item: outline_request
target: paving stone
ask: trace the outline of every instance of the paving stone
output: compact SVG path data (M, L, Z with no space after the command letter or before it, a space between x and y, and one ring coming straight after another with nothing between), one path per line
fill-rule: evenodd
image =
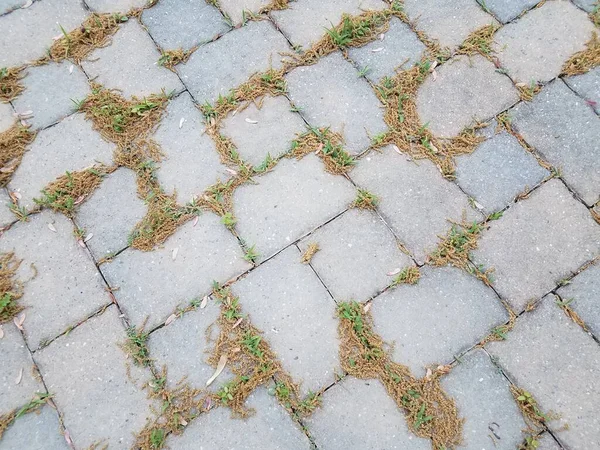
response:
M494 64L481 56L469 57L461 56L446 63L437 70L438 75L436 79L428 77L420 88L417 94L417 109L422 123L429 123L429 128L434 135L448 138L456 136L466 127L473 124L478 120L484 121L491 118L511 106L519 100L517 91L508 77L496 72Z
M0 133L1 133L9 129L15 122L14 111L12 107L9 103L0 103Z
M424 450L431 448L430 441L416 436L408 429L403 414L378 380L363 380L350 377L331 388L324 393L322 406L304 421L319 448L338 450L358 448L381 449Z
M61 432L57 413L49 406L44 406L39 413L32 413L24 415L14 422L6 431L2 438L2 448L6 450L20 450L24 449L31 450L68 450L69 448L65 439Z
M157 172L157 178L165 190L169 193L176 192L178 201L182 204L191 201L194 196L199 195L207 188L219 180L231 177L225 171L225 166L221 164L219 155L213 140L206 134L201 112L197 109L188 93L185 92L169 103L166 113L154 137L166 156ZM181 119L185 121L180 126Z
M549 1L540 7L533 9L517 21L509 24L500 29L494 36L493 48L496 53L503 68L507 69L512 79L518 82L530 83L531 80L545 82L550 80L559 74L564 63L572 54L585 49L585 43L590 40L594 27L586 14L567 1Z
M46 0L35 3L27 9L21 9L0 17L0 28L3 32L0 36L0 67L20 66L28 61L32 61L45 56L47 48L51 46L54 37L61 34L59 23L65 30L70 31L80 25L84 20L87 14L81 2L73 1L66 2L62 0Z
M89 94L90 90L87 78L83 72L76 66L67 61L59 64L52 62L42 66L29 67L23 80L25 91L16 98L13 103L17 112L33 111L34 116L27 121L32 124L34 129L47 127L77 110L74 100L81 100Z
M151 38L137 21L131 20L121 25L119 31L113 36L111 45L97 49L81 64L83 68L90 78L106 87L120 90L125 97L142 97L152 94L176 92L183 90L183 86L176 74L157 63L161 55Z
M404 9L411 20L415 20L417 28L423 31L431 38L437 39L443 47L456 48L474 31L486 25L497 23L493 17L485 12L475 1L469 0L406 0Z
M142 19L156 43L163 49L182 49L187 50L212 40L216 36L222 34L230 28L218 10L211 5L195 0L162 0L153 7L144 11L142 15Z
M552 436L548 432L544 432L541 436L537 438L539 445L536 450L561 450L561 448L556 442Z
M527 187L532 188L541 182L545 177L550 175L548 171L540 166L534 156L523 148L514 136L506 132L502 132L481 143L472 154L456 157L456 173L457 181L463 190L473 197L483 206L486 213L501 210L514 199L516 195L524 191Z
M425 376L425 368L430 365L447 364L458 354L476 344L496 326L505 322L508 318L508 314L493 291L476 278L457 268L449 267L432 268L426 267L421 269L421 278L417 285L400 285L376 298L371 309L373 316L375 330L386 342L395 343L393 354L394 361L406 365L418 376Z
M299 133L306 131L306 126L300 115L289 110L291 106L288 100L283 96L273 97L266 96L260 110L253 102L241 112L234 115L229 115L223 122L222 134L231 138L242 158L253 165L260 165L268 155L275 157L289 151L291 143ZM245 122L249 118L258 122L257 124Z
M7 193L4 189L0 189L0 227L7 225L17 220L17 217L11 212L10 207L12 205L12 201Z
M486 347L516 385L530 392L537 401L541 411L557 413L561 417L549 423L549 427L554 430L560 429L559 438L567 448L594 448L600 446L600 418L597 413L597 400L600 396L600 348L596 342L562 312L554 302L552 297L544 299L534 311L523 316L517 322L506 341L491 343ZM568 423L567 430L561 427Z
M120 345L126 338L126 334L119 318L119 313L116 307L110 307L103 314L91 318L68 334L60 337L49 346L36 353L35 357L45 383L63 417L64 424L77 448L84 448L101 441L113 448L130 448L136 439L134 433L141 430L151 415L150 401L140 386L150 378L150 373L128 362Z
M351 209L340 217L322 227L298 243L303 253L311 243L318 243L320 250L312 258L311 263L325 284L336 299L342 301L354 300L363 301L375 295L392 282L393 278L386 274L396 269L412 265L412 260L401 251L393 235L386 225L374 212L356 209Z
M597 1L595 0L573 0L573 4L574 3L581 8L588 12L592 12L597 5Z
M102 271L111 286L120 288L115 293L121 307L133 323L138 326L149 316L148 328L161 323L173 312L178 305L187 305L193 298L204 295L211 290L213 280L224 282L248 269L250 265L243 260L243 255L236 239L220 222L219 217L207 212L201 216L195 227L191 221L184 225L158 249L151 252L143 252L133 249L129 249L119 255L113 262L102 265ZM173 250L177 249L176 259L172 260ZM140 272L142 266L144 271Z
M522 430L526 430L527 426L517 405L510 391L510 384L492 363L488 355L482 350L474 350L465 357L461 358L461 362L442 381L442 385L446 393L456 401L460 416L466 419L463 428L463 441L461 448L476 450L488 448L490 443L490 426L499 439L494 439L494 448L509 450L517 448L523 442L525 435Z
M0 244L1 252L14 251L16 257L22 260L18 273L18 279L24 283L24 294L19 303L26 307L25 334L30 347L35 350L45 339L54 338L71 326L86 318L111 300L105 291L102 279L89 255L77 244L73 234L73 223L61 215L45 211L31 216L27 223L18 223L5 233ZM50 230L47 224L52 224L56 232Z
M233 199L235 217L238 218L237 229L240 235L250 245L255 245L263 260L285 246L292 243L316 227L322 224L344 210L354 199L355 191L345 179L325 172L322 164L316 156L308 155L299 161L294 159L284 159L279 162L275 170L255 179L258 185L242 185L235 191Z
M539 2L536 0L477 0L480 4L485 6L501 23L506 23L518 17L522 13L534 7Z
M600 137L600 119L583 100L576 95L562 81L558 80L542 90L531 103L521 102L514 110L512 122L515 128L523 137L532 146L548 161L560 169L565 180L589 206L600 200L600 148L598 144Z
M382 0L330 0L326 2L319 0L304 0L291 3L287 9L270 12L279 27L295 46L301 46L304 50L308 50L312 44L316 43L320 38L326 34L326 29L340 24L343 14L358 15L367 10L384 10L387 6Z
M438 235L444 235L451 226L449 220L460 222L465 211L469 221L482 219L481 215L469 206L468 197L454 184L444 179L435 165L428 160L411 161L402 155L398 155L391 147L386 147L380 152L373 152L365 158L361 159L357 166L351 173L351 177L359 186L380 197L379 210L400 239L408 248L419 262L424 262L428 254L436 248L439 242Z
M563 78L563 80L575 91L586 100L587 103L600 115L600 67L597 67L584 74L576 76Z
M376 40L361 47L352 47L348 49L349 57L363 69L367 68L366 78L372 82L377 83L384 77L391 77L395 75L397 68L408 69L419 62L426 48L409 26L396 17L391 17L389 30L385 34L384 41Z
M286 76L290 98L293 103L302 110L302 114L311 125L317 127L331 127L331 130L342 134L345 141L344 147L349 153L356 154L368 148L371 142L371 137L387 131L387 127L383 119L384 111L381 104L375 95L369 84L359 77L358 72L352 65L342 57L341 53L335 53L321 59L316 65L299 67Z
M20 8L20 7L25 4L23 0L0 0L0 14L5 14Z
M143 7L147 4L147 0L86 0L86 4L94 11L104 13L117 12L126 13L133 8L139 8Z
M248 314L252 323L263 332L264 339L268 341L279 358L283 367L297 383L301 383L301 390L305 395L309 391L316 392L335 381L335 371L339 366L338 354L339 344L337 333L338 321L335 314L336 304L310 267L301 263L301 253L293 245L264 264L233 285L232 291L239 296L243 311Z
M112 156L115 146L103 140L99 133L93 130L90 122L86 121L82 114L76 114L66 118L54 126L40 131L24 156L9 185L10 191L17 191L21 194L20 205L30 209L35 206L34 198L42 198L41 191L52 181L70 171L82 170L98 162L108 165L112 163Z
M97 259L125 248L128 244L128 238L135 225L143 218L147 210L142 200L137 195L136 176L134 172L126 169L120 169L105 178L102 184L80 207L77 213L77 225L86 230L86 237L93 233L93 237L85 242Z
M475 262L487 268L493 268L494 287L515 309L522 310L530 300L539 298L554 288L558 282L600 253L600 227L595 223L587 209L575 199L559 180L553 179L534 191L528 199L518 202L506 211L500 220L491 222L490 228L484 232L479 241L479 247L474 253Z
M312 447L306 436L293 421L290 416L264 388L259 388L247 399L247 406L256 410L256 414L252 415L245 419L231 418L230 410L226 408L218 408L195 419L186 429L185 433L178 436L170 435L168 442L169 448L176 450L183 450L193 448L198 448L199 441L204 449L217 449L228 448L242 450L251 450L259 448L271 449L308 450Z
M239 24L243 22L245 14L251 13L256 14L263 8L269 5L272 2L269 0L219 0L219 6L221 10L225 14L231 19L234 24Z
M268 21L253 21L242 27L224 35L216 41L201 47L193 53L187 63L178 67L178 71L190 92L197 102L201 104L207 102L212 103L217 100L219 95L226 95L231 90L244 83L253 74L266 71L272 68L277 69L281 67L282 53L290 51L287 41Z

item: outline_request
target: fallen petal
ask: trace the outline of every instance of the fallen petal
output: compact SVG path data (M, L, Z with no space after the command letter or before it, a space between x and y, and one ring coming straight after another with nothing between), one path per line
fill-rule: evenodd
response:
M383 50L384 49L382 46L381 48L377 48L372 50L372 52L379 52Z
M4 332L1 325L0 326L0 338L1 340L4 336Z
M227 355L225 354L220 357L220 358L216 369L214 373L208 381L207 380L206 386L210 386L212 383L220 374L224 369L226 365L227 361Z
M80 247L85 249L86 247L86 246L83 240L79 239L78 238L77 242Z
M22 380L23 372L23 368L21 368L19 373L15 381L16 386L17 385L20 384L21 380Z
M52 223L48 223L47 226L51 231L56 233L57 231L53 224Z
M393 276L401 272L401 268L397 268L387 273L388 276Z
M240 325L243 320L243 318L239 318L235 323L232 328L233 329L234 329L238 326Z
M177 256L178 252L178 248L174 248L172 252L172 260L175 260Z
M231 174L235 176L239 175L238 174L238 172L234 170L229 168L225 168L226 171Z
M185 118L181 118L179 124L179 128L181 129L186 119Z
M165 322L165 326L167 326L175 320L176 320L177 316L176 314L171 314L166 320Z
M208 299L208 295L206 296L202 299L201 305L200 303L200 308L203 309L207 306Z
M197 224L199 219L199 216L196 216L194 219L193 224L193 226L194 228Z
M84 242L87 242L94 236L93 233L90 233L85 237Z
M366 313L370 310L372 304L373 303L369 302L364 306L363 310L365 314Z
M33 0L28 0L20 7L23 9L29 8L33 3Z
M248 123L253 124L257 124L258 122L258 121L248 118L247 118L244 120Z

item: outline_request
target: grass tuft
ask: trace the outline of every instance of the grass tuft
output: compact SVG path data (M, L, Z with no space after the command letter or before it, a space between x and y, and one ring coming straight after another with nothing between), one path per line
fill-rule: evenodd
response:
M365 190L359 188L357 192L356 198L352 204L352 208L353 207L364 209L369 209L374 210L379 203L379 199L376 195L369 192Z
M5 67L0 69L0 102L8 102L12 100L20 94L24 90L24 86L20 82L22 75L23 67L13 68L9 68Z
M0 134L0 187L6 186L20 163L28 145L34 140L36 133L32 133L18 123L15 123L12 127Z

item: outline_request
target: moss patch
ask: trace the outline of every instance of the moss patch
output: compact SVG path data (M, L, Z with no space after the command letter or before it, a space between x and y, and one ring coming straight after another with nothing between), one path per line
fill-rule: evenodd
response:
M11 128L1 133L0 134L0 187L6 186L20 163L28 145L34 140L36 133L32 133L18 123L15 123Z

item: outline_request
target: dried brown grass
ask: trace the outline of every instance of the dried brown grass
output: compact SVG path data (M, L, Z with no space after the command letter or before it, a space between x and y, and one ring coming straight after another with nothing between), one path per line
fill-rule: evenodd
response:
M0 254L0 324L5 323L11 320L24 309L17 301L23 296L23 289L21 284L16 278L16 272L20 265L21 261L16 258L13 252Z
M34 140L36 133L31 132L26 128L16 122L12 127L0 134L0 187L6 186L12 177L13 174L19 165L26 150L28 145Z
M0 102L8 102L12 100L20 94L24 90L24 86L20 82L23 75L22 72L24 68L22 67L13 67L9 68L0 68Z
M568 76L572 76L587 73L587 72L600 64L600 40L597 32L593 32L591 40L586 45L586 49L575 54L566 61L562 68L562 75Z

